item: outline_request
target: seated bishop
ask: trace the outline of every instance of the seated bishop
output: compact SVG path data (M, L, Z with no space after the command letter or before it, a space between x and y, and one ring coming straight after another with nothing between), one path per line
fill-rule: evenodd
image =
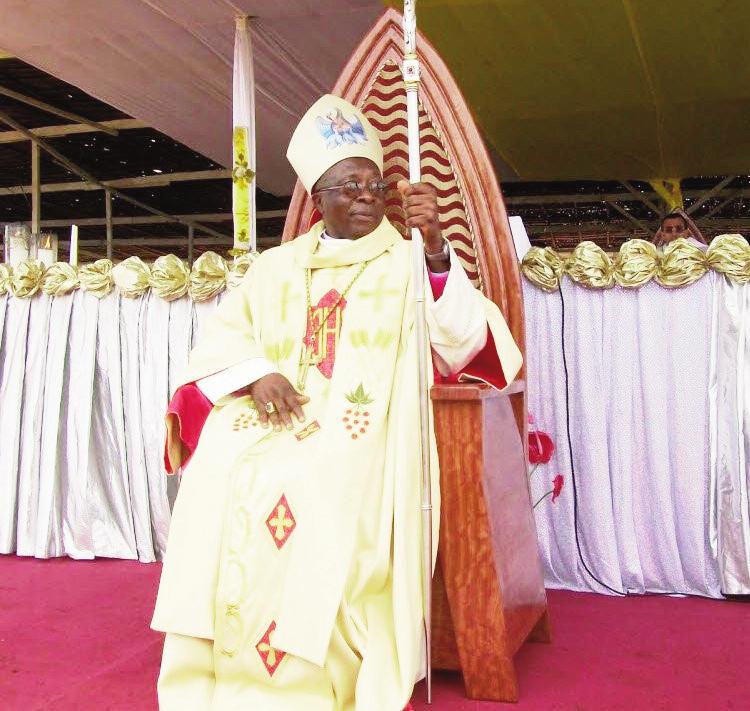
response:
M383 150L376 131L361 111L340 98L326 94L309 109L294 132L286 155L322 217L305 234L259 255L242 282L222 301L201 335L168 410L166 457L170 471L182 470L152 627L166 634L158 690L161 711L258 709L264 711L402 711L424 670L423 599L421 576L420 411L411 246L385 217L387 185L383 178ZM498 308L473 287L441 231L436 192L429 184L398 183L408 227L419 228L424 238L427 289L425 311L436 379L475 377L501 389L511 382L521 367L521 355ZM430 424L435 544L439 519L439 475L434 433Z

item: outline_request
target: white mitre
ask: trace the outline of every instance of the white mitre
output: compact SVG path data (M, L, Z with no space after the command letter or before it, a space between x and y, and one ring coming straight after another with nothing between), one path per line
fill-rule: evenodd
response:
M357 157L367 158L377 165L382 174L383 167L383 149L376 130L365 116L363 112L342 98L327 94L316 101L301 119L293 134L286 154L288 159L309 194L317 180L331 167L342 160Z

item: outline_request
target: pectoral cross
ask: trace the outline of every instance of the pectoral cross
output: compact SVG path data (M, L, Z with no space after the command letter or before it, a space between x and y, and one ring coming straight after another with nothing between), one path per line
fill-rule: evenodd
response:
M299 391L303 391L306 383L307 376L310 366L316 367L322 362L323 357L316 347L316 334L312 334L309 338L302 351L300 361L300 373L297 384Z

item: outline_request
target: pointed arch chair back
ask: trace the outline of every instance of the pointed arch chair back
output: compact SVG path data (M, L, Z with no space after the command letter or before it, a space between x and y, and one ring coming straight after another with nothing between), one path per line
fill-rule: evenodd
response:
M443 233L450 241L470 278L483 293L500 307L521 350L525 350L523 311L520 273L503 199L491 160L468 107L446 65L424 37L420 35L418 47L422 69L420 92L420 136L422 177L437 188ZM387 199L387 217L407 237L401 202L395 187L399 179L408 179L407 123L405 89L400 69L403 39L400 13L390 8L382 16L351 56L332 92L360 107L378 130L384 147L384 176L391 186ZM313 210L312 200L298 181L294 191L283 233L283 242L292 239L308 229Z

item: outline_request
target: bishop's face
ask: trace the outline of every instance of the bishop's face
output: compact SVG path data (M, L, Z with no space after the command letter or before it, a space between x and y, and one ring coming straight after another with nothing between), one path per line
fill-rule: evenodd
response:
M386 190L382 189L382 176L377 166L367 158L348 158L337 163L326 171L315 184L311 193L315 206L321 214L328 234L332 237L344 239L357 239L371 233L381 222L385 213L386 199ZM362 189L354 188L353 183L358 184ZM381 184L374 189L370 189L377 184Z

